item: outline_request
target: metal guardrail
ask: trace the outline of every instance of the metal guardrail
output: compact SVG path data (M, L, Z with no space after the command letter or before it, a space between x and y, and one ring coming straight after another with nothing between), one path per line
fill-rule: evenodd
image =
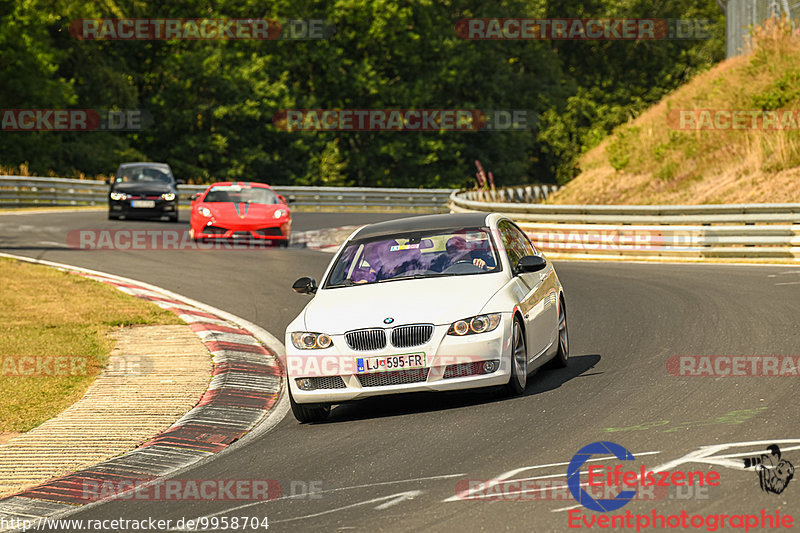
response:
M800 204L744 204L673 206L625 205L545 205L476 201L468 193L454 192L450 198L450 211L459 212L472 211L501 212L518 222L537 246L547 253L573 257L665 258L682 259L725 258L739 259L759 258L800 260Z
M431 212L446 212L448 200L453 190L449 189L356 188L350 187L315 187L273 186L274 190L288 199L293 206L321 210L372 210L376 209L393 210L407 210ZM101 206L106 204L109 187L105 181L40 177L0 176L0 207L63 206ZM179 197L184 204L195 194L204 191L208 185L178 185Z
M509 187L497 189L483 190L471 190L458 193L464 198L473 201L486 202L538 203L545 201L549 195L557 191L558 187L554 185L527 185L525 186Z

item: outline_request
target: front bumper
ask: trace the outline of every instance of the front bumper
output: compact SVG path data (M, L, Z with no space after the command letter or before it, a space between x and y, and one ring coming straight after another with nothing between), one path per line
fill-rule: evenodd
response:
M116 215L149 217L156 216L163 216L176 213L178 208L178 204L177 200L168 201L160 198L156 199L149 199L154 202L154 206L145 208L139 207L133 207L131 199L121 200L113 200L109 199L109 212ZM139 202L139 199L134 200Z
M193 237L197 239L243 241L288 241L290 237L290 222L284 221L277 222L273 224L265 223L256 225L231 227L225 224L214 221L213 222L204 224L192 224L192 229Z
M507 384L511 371L511 314L504 313L500 325L491 332L460 337L446 335L449 325L435 326L431 340L423 345L406 348L395 348L390 345L379 351L354 351L349 349L343 335L332 335L333 345L325 350L298 350L292 344L289 331L286 336L287 355L284 362L292 395L296 403L339 403L376 396L414 392L459 390L502 385ZM425 353L426 365L423 369L401 370L390 370L379 372L357 372L357 359L361 358L408 354ZM297 384L297 378L312 378L313 383L325 387L303 391ZM496 370L485 372L483 362L496 362Z

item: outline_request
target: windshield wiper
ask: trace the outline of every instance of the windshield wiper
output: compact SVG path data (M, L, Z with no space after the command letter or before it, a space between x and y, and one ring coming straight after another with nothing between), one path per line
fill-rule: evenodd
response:
M431 275L413 274L414 275L403 276L399 276L378 281L378 283L407 279L423 279L427 278L432 277Z

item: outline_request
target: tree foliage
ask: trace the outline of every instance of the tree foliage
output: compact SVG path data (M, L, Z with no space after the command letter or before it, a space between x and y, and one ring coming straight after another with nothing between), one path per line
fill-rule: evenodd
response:
M579 172L577 157L617 126L722 57L722 16L714 0L525 0L410 0L400 3L387 0L276 0L267 4L253 0L190 0L178 3L138 0L132 3L109 0L18 0L0 3L0 96L4 109L43 108L144 109L154 118L142 132L0 132L0 165L14 167L27 162L34 173L89 174L111 173L120 161L140 159L170 162L178 177L199 181L242 179L282 184L424 187L469 186L476 158L503 184L567 181ZM712 19L711 39L675 41L561 41L462 40L454 30L455 22L466 17L511 17L542 18L643 17ZM271 117L280 109L528 109L538 118L528 130L483 132L279 132ZM72 19L114 17L325 19L336 27L332 37L320 40L252 40L98 41L74 39L67 30Z

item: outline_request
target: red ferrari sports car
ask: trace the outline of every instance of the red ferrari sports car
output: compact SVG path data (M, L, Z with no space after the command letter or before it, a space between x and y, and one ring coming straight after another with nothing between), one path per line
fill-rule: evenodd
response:
M273 241L282 246L288 246L291 227L291 214L284 197L276 193L267 184L248 182L222 182L213 184L192 199L190 220L191 236L196 240L207 239L256 240Z

